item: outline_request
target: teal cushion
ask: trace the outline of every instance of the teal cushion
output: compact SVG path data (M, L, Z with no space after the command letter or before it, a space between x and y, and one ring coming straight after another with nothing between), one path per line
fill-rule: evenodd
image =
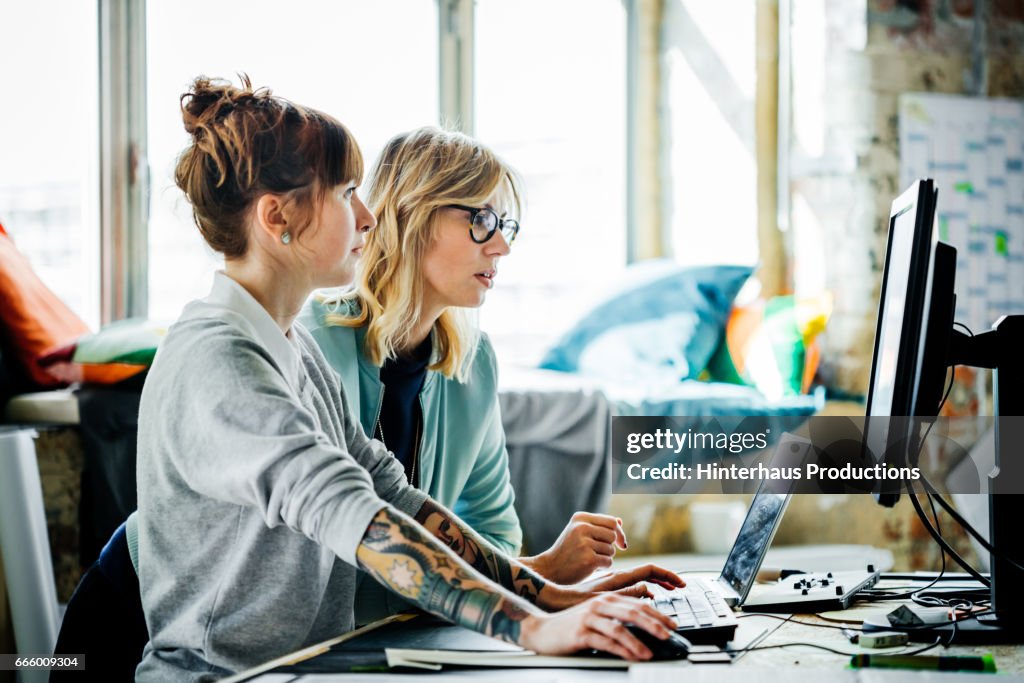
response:
M733 300L755 268L747 265L682 266L666 261L649 261L636 264L628 269L621 287L577 321L543 357L539 367L566 372L645 379L664 378L673 381L696 377L704 368L721 339Z

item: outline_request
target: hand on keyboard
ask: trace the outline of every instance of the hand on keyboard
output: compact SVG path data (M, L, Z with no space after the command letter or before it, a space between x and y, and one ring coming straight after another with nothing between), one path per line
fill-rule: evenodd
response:
M668 591L661 588L652 589L654 596L649 601L658 611L675 622L677 631L696 643L706 643L723 644L732 639L737 626L736 616L722 595L706 582L696 577L685 577L688 584L685 588Z
M654 564L647 564L628 570L620 570L604 576L577 584L575 587L581 590L593 592L617 591L621 594L636 597L649 597L653 595L652 590L643 582L647 582L668 591L684 587L685 583L676 573Z

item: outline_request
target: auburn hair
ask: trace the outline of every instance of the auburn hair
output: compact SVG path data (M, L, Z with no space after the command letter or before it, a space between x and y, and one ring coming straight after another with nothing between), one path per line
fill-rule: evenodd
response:
M267 87L254 90L247 75L240 75L241 88L225 80L199 76L179 99L185 129L193 139L178 158L174 180L190 202L195 222L209 246L230 260L245 255L248 245L246 219L254 201L267 192L283 196L285 213L295 226L293 237L310 224L320 203L332 187L363 177L363 157L351 133L333 117L273 95Z

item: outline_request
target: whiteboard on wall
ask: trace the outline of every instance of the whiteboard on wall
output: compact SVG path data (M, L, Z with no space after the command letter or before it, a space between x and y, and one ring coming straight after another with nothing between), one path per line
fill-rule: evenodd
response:
M1024 101L918 93L902 94L899 101L900 189L908 188L917 178L933 178L939 191L937 213L939 238L958 248L956 320L967 324L975 331L985 330L1002 315L1024 313Z

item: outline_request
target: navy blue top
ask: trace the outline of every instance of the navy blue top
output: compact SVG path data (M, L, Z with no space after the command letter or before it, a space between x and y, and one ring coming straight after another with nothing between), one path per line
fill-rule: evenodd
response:
M380 378L384 388L381 410L375 436L380 439L402 464L410 483L415 486L412 467L417 446L415 439L418 431L417 427L421 419L421 412L418 396L424 382L432 348L429 335L409 356L400 356L384 363L380 371Z

